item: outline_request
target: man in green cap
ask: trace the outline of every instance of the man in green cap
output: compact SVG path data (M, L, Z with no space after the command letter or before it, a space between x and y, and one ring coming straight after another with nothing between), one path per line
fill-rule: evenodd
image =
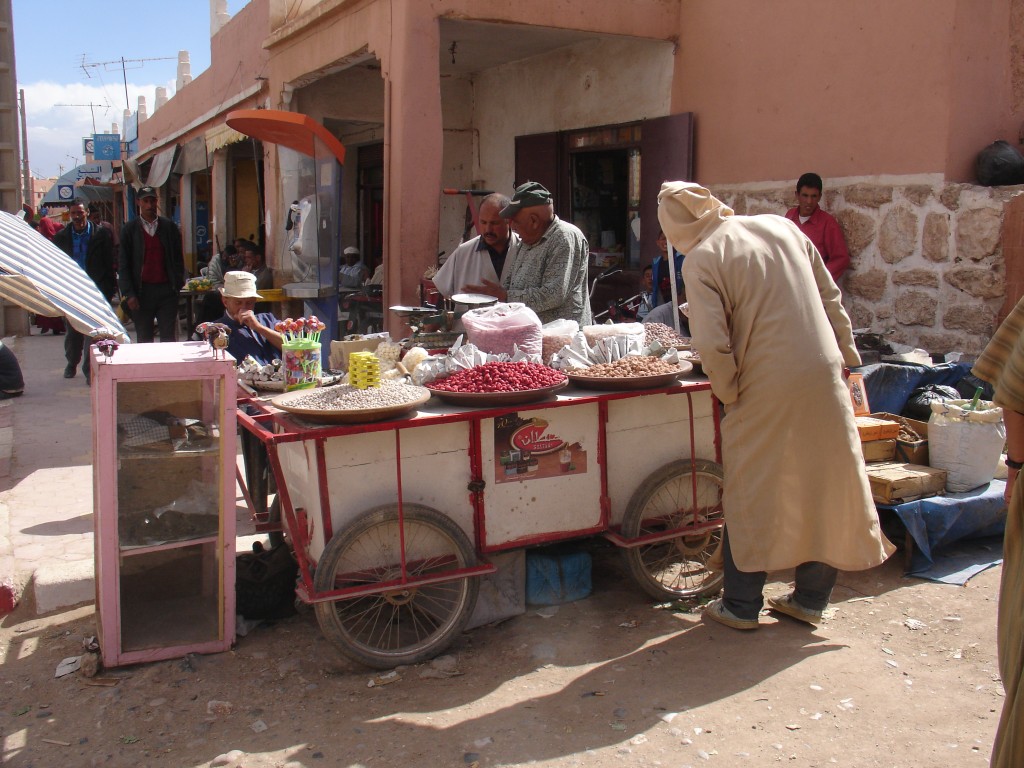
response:
M587 292L589 245L583 233L575 226L558 218L554 213L551 193L538 182L527 182L517 188L509 204L499 214L510 221L512 229L522 238L519 248L508 256L509 261L500 284L486 280L482 284L467 286L466 290L496 296L501 302L521 302L533 310L544 324L558 318L575 320L582 326L592 322Z

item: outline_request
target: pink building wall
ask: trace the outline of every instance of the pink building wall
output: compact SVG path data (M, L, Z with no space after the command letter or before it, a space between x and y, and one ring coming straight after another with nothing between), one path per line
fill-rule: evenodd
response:
M200 117L210 114L209 121L186 134L179 142L203 133L206 129L223 124L223 116L216 113L217 108L232 97L261 82L256 79L265 75L269 56L260 43L269 33L269 10L266 0L254 0L247 4L211 38L211 65L191 82L175 93L172 99L139 126L139 146L144 149L160 143Z
M808 168L830 177L939 173L951 180L973 180L973 159L978 150L997 138L1015 139L1024 112L1010 107L1010 7L1019 0L930 0L915 2L825 0L811 5L797 0L736 0L725 9L720 3L684 2L672 99L673 111L696 112L696 172L702 183L717 184L792 178Z

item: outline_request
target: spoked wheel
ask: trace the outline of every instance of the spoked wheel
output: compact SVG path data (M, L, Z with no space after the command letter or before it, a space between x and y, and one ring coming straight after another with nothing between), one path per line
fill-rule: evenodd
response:
M622 535L626 538L635 538L693 525L718 524L699 533L679 535L673 538L622 550L630 574L644 591L658 599L675 599L712 594L720 588L723 575L707 569L707 562L720 543L722 534L722 497L723 475L721 466L708 460L674 462L661 468L648 477L632 496L622 523Z
M480 584L475 577L464 577L422 586L404 586L371 595L315 604L315 612L322 631L346 656L368 666L383 669L426 660L442 652L465 627L475 605ZM327 545L316 569L314 584L317 591L367 586L401 579L400 531L397 505L386 505L371 510L335 535ZM422 505L404 504L404 536L406 569L411 580L475 565L475 551L464 531L445 515Z

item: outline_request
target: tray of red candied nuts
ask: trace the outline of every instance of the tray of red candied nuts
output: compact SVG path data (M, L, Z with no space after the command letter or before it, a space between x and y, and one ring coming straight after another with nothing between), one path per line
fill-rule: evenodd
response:
M543 399L567 386L568 380L565 374L538 363L524 361L514 362L493 361L459 371L447 377L430 382L425 386L438 398L451 404L481 406L509 405L532 402Z

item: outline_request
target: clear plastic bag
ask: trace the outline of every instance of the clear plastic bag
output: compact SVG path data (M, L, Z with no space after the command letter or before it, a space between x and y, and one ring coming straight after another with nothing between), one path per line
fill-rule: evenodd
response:
M492 306L467 311L461 318L466 331L467 341L482 351L491 354L513 354L516 348L529 355L541 355L543 350L541 323L535 312L522 303L499 303Z

